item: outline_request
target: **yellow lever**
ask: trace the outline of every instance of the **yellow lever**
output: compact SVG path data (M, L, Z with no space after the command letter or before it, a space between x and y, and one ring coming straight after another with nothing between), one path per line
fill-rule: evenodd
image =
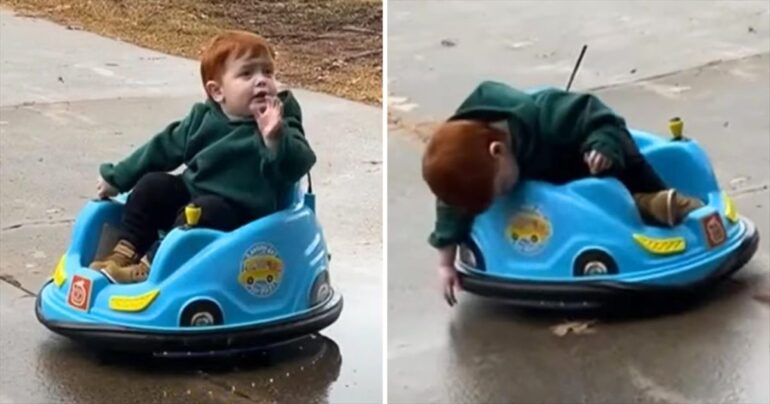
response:
M671 133L674 140L681 140L682 138L683 127L684 123L679 117L675 117L669 120L669 128Z
M191 227L196 226L200 218L202 210L198 205L190 204L185 207L185 216L187 225Z

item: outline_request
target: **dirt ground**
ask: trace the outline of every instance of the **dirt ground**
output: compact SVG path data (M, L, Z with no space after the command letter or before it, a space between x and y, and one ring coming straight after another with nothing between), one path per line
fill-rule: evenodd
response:
M263 35L275 45L278 56L279 80L289 85L323 92L379 106L382 100L382 2L378 0L298 0L276 1L230 0L0 0L0 4L23 14L47 18L73 29L82 29L167 53L197 59L200 48L211 36L224 29L244 29Z

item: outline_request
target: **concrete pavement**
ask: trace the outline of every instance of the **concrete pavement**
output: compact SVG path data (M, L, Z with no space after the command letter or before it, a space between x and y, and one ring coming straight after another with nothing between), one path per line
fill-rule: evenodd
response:
M521 87L545 85L565 86L583 44L588 44L588 50L573 86L574 90L586 89L636 81L725 60L737 59L770 50L770 26L767 1L729 1L704 3L700 1L654 2L622 1L501 1L453 2L427 1L408 2L396 0L388 4L388 84L391 95L410 97L410 103L418 104L419 117L439 118L449 110L481 80L493 79L514 83Z
M98 163L120 158L159 130L187 112L192 103L202 99L197 63L79 31L73 31L43 20L19 17L7 10L0 10L0 269L0 346L0 403L76 402L80 403L181 402L379 402L381 398L381 264L382 260L381 219L381 110L318 93L295 90L303 109L306 132L320 160L313 172L319 214L333 254L332 280L345 296L346 306L339 321L324 331L322 337L266 352L246 361L219 363L137 363L129 358L115 358L105 362L86 353L47 331L36 321L33 311L34 299L26 291L35 293L52 271L55 262L69 242L72 221L87 199L93 197Z
M770 402L770 307L756 296L770 291L770 259L766 234L770 234L770 204L767 187L770 182L770 37L768 33L769 5L765 2L730 2L710 3L574 2L393 2L389 3L389 80L392 94L403 98L390 108L390 116L403 120L389 131L388 169L388 389L390 402L514 402L590 403L641 402L676 403L699 402ZM597 94L627 118L630 126L665 134L667 119L678 115L685 120L685 131L705 146L721 184L734 197L740 212L755 221L763 238L755 258L708 301L687 311L649 317L600 319L593 334L558 338L548 328L564 321L591 319L524 312L462 293L459 306L449 309L438 292L435 270L436 257L425 241L433 223L433 199L419 177L421 147L411 124L436 121L450 114L479 80L496 79L524 87L545 84L563 86L582 43L590 45L574 86L578 89L599 87ZM455 46L440 44L448 37Z

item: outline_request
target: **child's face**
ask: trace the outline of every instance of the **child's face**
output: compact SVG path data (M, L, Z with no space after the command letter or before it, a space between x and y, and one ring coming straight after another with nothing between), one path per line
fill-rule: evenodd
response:
M499 196L508 192L515 186L518 181L519 175L519 170L518 165L508 144L503 142L492 142L490 145L490 153L497 163L496 173L494 179L494 188L495 196Z
M275 97L277 93L277 86L273 74L273 61L263 54L258 57L246 55L239 58L230 58L227 62L223 73L220 82L210 81L206 84L206 88L214 101L218 102L226 113L231 116L243 118L251 118L256 111L264 112L269 100Z

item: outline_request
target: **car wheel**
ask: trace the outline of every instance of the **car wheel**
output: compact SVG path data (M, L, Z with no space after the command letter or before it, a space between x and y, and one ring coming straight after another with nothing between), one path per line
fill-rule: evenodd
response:
M533 235L531 236L530 237L530 241L533 243L537 243L539 239L537 235Z
M574 276L586 276L609 275L618 273L618 268L617 264L609 254L603 251L595 249L582 252L575 261L573 269Z
M311 289L310 297L310 301L311 307L319 304L323 302L327 299L329 295L332 291L330 283L330 279L328 271L323 271L317 275L315 280Z
M272 283L274 278L273 277L272 275L268 275L266 278L266 279L268 283Z
M253 285L254 283L254 278L252 276L248 276L250 277L247 277L246 281L248 285Z
M197 301L188 305L184 310L181 317L180 325L183 327L191 327L210 326L221 325L223 322L223 317L221 311L217 305L210 301Z

